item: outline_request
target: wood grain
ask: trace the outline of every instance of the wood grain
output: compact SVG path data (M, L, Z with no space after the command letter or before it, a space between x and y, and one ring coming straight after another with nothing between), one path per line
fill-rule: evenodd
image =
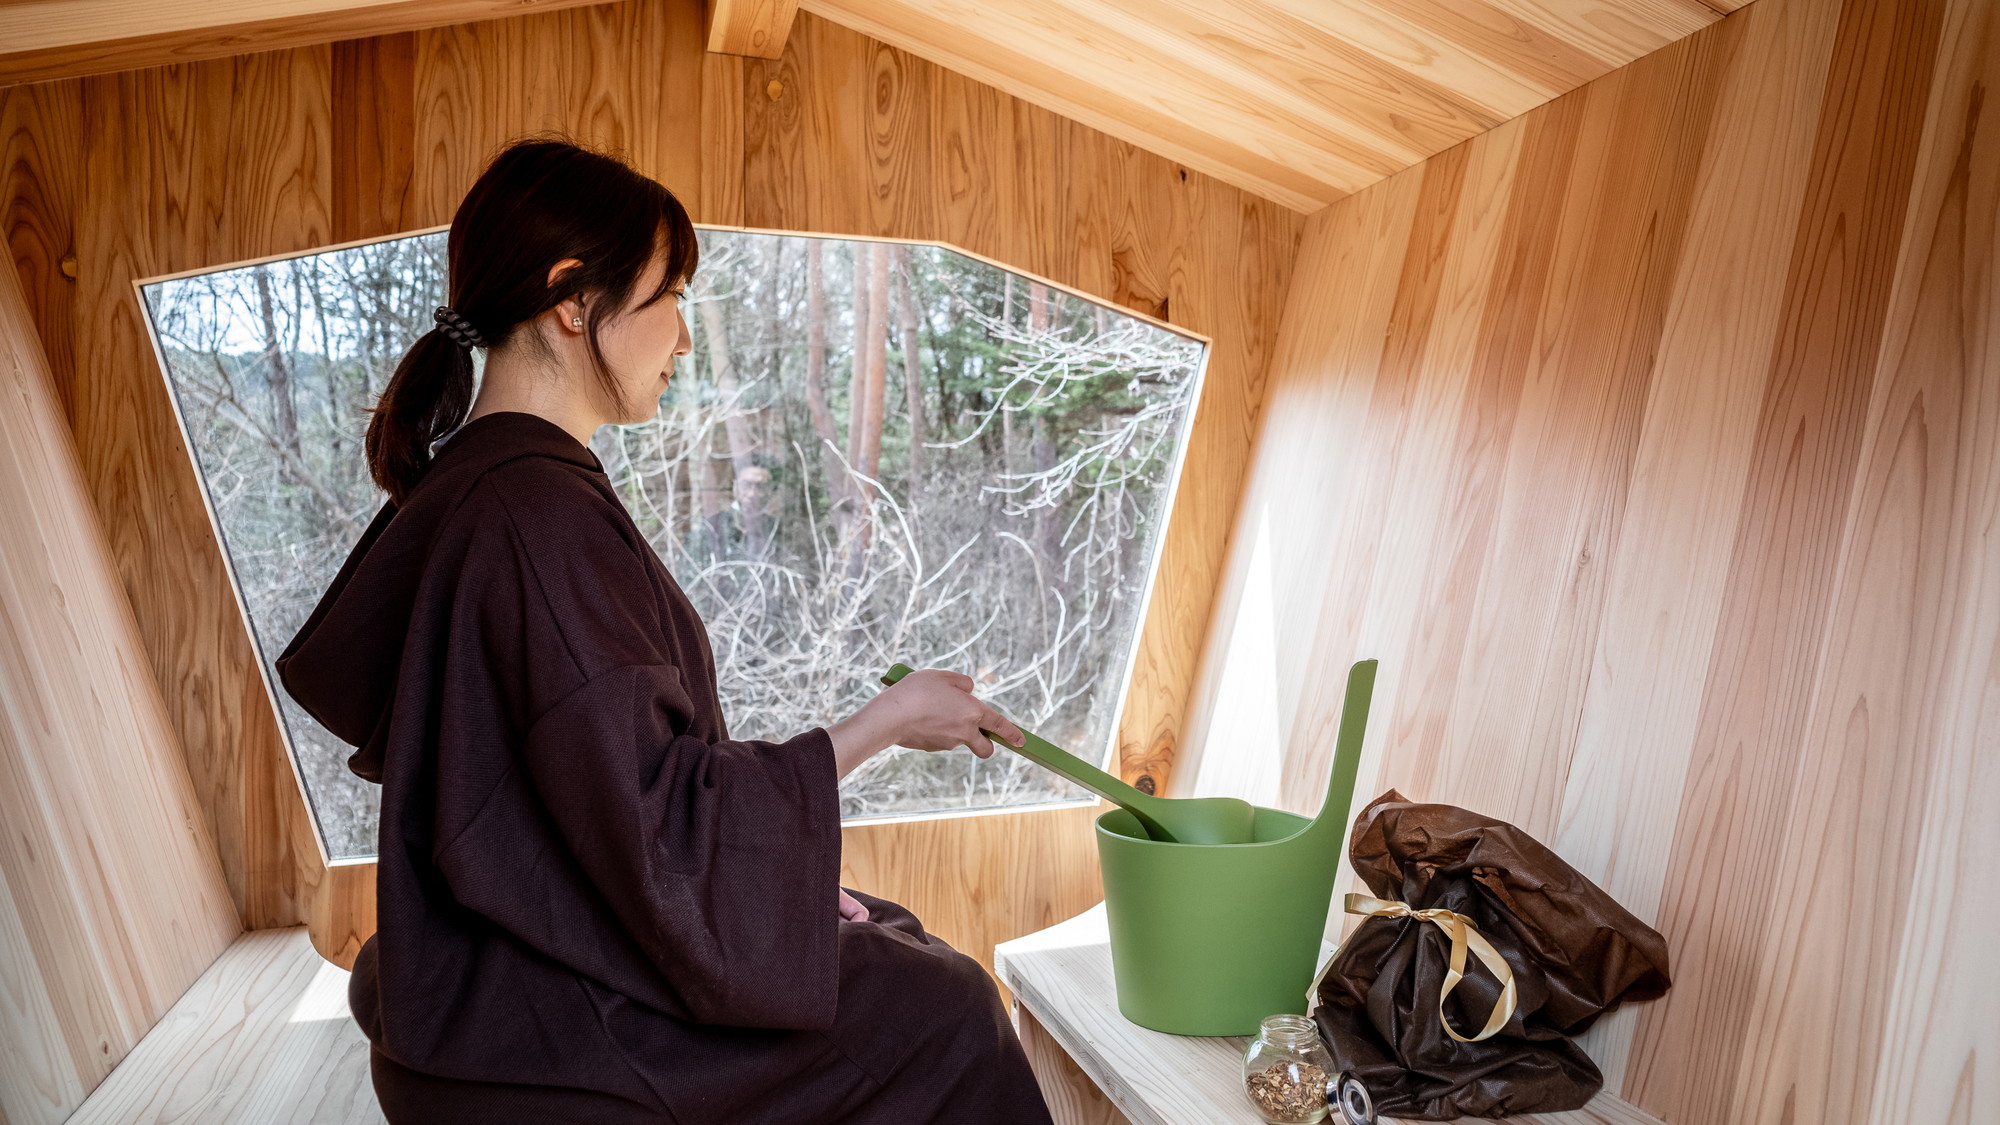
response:
M1290 0L1141 0L1033 0L996 6L968 0L802 0L804 9L1287 206L1309 211L1394 173L1713 22L1717 14L1695 0L1570 4L1487 2L1435 5L1395 0L1354 0L1311 4Z
M337 244L385 236L414 228L411 183L414 175L416 36L409 33L338 42L331 46L330 146L333 175L329 235Z
M73 221L77 261L73 370L56 374L68 389L69 420L93 498L219 849L238 909L251 927L302 921L322 864L249 637L151 346L132 281L212 261L304 248L329 241L329 50L320 48L83 80L83 173Z
M1689 785L1690 756L1708 688L1708 673L1749 473L1760 402L1769 378L1771 346L1780 324L1790 252L1811 164L1813 130L1839 12L1836 4L1810 4L1749 11L1717 28L1718 47L1742 59L1776 59L1772 67L1731 66L1722 84L1715 128L1694 193L1688 243L1654 364L1661 371L1709 371L1706 379L1654 379L1638 444L1624 532L1607 563L1611 582L1555 846L1625 903L1660 902L1681 804L1658 798ZM1709 955L1730 946L1732 930L1761 908L1756 897L1723 885L1688 886L1720 908L1699 936L1677 930L1671 917L1660 918L1682 979L1674 999L1638 1014L1619 1013L1592 1034L1591 1049L1616 1074L1633 1021L1696 1016L1689 994L1713 987L1725 1003L1736 959ZM1696 1061L1715 1042L1696 1022L1647 1039L1662 1051L1691 1053L1670 1069L1674 1074L1705 1073L1721 1061Z
M915 912L926 928L991 969L995 944L1047 927L1103 899L1092 821L1108 804L843 826L841 883L904 904Z
M0 1117L18 1123L62 1121L236 934L240 926L195 791L90 500L17 275L9 269L0 272L0 506L8 516L0 530L0 825L0 1042Z
M182 0L166 3L138 3L127 0L20 0L0 6L0 40L10 48L0 52L0 87L321 44L481 20L590 5L594 0L397 0L391 3L352 3L347 0L258 0L254 3L213 4Z
M348 1012L346 972L317 958L302 928L253 931L235 940L71 1118L75 1125L162 1125L196 1120L206 1125L379 1125L385 1120L376 1102L369 1073L369 1042Z
M1305 660L1277 661L1275 656L1313 643L1319 584L1300 579L1327 564L1364 560L1374 539L1364 537L1341 556L1328 553L1344 520L1368 517L1345 506L1360 494L1351 485L1383 462L1364 455L1363 436L1384 431L1363 428L1370 387L1403 383L1381 345L1393 319L1405 323L1413 313L1401 293L1430 291L1421 284L1406 291L1396 283L1409 255L1430 261L1436 223L1448 223L1433 185L1451 183L1464 162L1449 155L1440 158L1436 179L1406 172L1309 222L1286 308L1291 330L1281 335L1270 369L1274 374L1260 441L1289 449L1294 472L1254 474L1245 488L1227 571L1209 632L1211 650L1228 652L1227 661L1209 657L1191 709L1187 740L1167 795L1228 794L1270 805L1282 805L1280 747L1292 741L1287 712L1271 703L1302 690ZM1292 521L1283 514L1300 511L1324 513L1317 519ZM1292 375L1307 369L1325 376L1313 380ZM1434 287L1440 267L1426 267ZM1320 315L1327 308L1343 309L1338 317ZM1398 413L1408 414L1414 404L1398 403Z
M1851 869L1870 880L1855 891L1894 888L1906 905L1901 919L1878 919L1863 911L1831 920L1853 940L1891 940L1898 948L1872 1006L1884 1017L1867 1055L1787 1059L1778 1078L1795 1082L1824 1065L1857 1065L1871 1086L1868 1119L1974 1122L2000 1116L1989 1002L2000 990L1990 937L2000 898L1983 865L2000 850L2000 760L1999 699L2000 563L1993 513L2000 510L2000 331L2000 213L2000 108L1984 104L2000 86L2000 14L1991 5L1957 2L1947 9L1873 401L1835 619L1852 663L1827 678L1818 713L1835 719L1867 689L1869 711L1892 721L1869 723L1867 749L1849 742L1823 770L1865 764L1870 773L1848 783L1888 782L1879 793L1858 793L1860 822L1905 825L1896 848L1907 872L1879 863ZM1813 920L1828 918L1846 880L1822 865L1794 884L1813 888L1803 905ZM1928 758L1928 776L1883 769L1902 757ZM1832 862L1870 851L1870 836L1856 831ZM1812 951L1817 977L1829 972L1824 945ZM1797 1016L1801 997L1787 996L1784 1008ZM1788 852L1788 862L1821 860ZM1857 995L1851 982L1837 1000Z
M72 306L75 284L63 271L63 260L71 254L82 145L82 100L74 83L27 88L0 99L0 227L25 294L51 371L68 372L73 368Z
M1909 204L1893 227L1884 307L1870 310L1876 337L1858 359L1871 378L1853 477L1783 831L1772 843L1771 903L1730 1111L1741 1119L1788 1112L1831 1123L1989 1119L2000 1112L2000 1092L1979 1073L1990 1066L1995 1024L1971 1008L1994 995L1989 936L1998 905L1986 875L1993 819L1980 800L1993 792L1996 657L2000 657L1994 560L2000 493L1995 487L2000 421L1996 218L2000 141L1984 97L2000 67L2000 37L1986 6L1954 4L1868 18L1869 62L1851 69L1892 104L1914 102L1899 124L1884 120L1877 134L1903 158L1869 174L1909 180ZM1836 1027L1833 1035L1791 1037L1782 1028Z
M1765 0L1314 214L1304 235L1179 773L1183 793L1237 792L1309 812L1323 784L1345 663L1367 655L1384 659L1360 788L1466 805L1532 830L1668 936L1677 984L1664 1000L1604 1020L1585 1041L1616 1091L1674 1122L1980 1120L1995 1113L1986 1074L2000 1044L1969 996L1993 994L1969 935L2000 920L1980 869L1994 837L1973 810L1992 787L1993 598L1993 400L1994 136L1984 100L2000 43L1987 5L1863 0Z
M1311 210L1466 139L1710 23L1717 13L1699 0L1595 0L1560 5L1531 0L1469 0L1445 6L1404 0L1231 0L1222 4L1189 0L1032 0L1000 6L961 0L808 0L805 7L823 17L1291 208ZM576 6L584 0L399 0L265 0L221 6L180 0L18 0L0 9L0 86L415 30ZM711 51L776 60L787 42L799 0L708 0L700 41Z
M313 946L325 959L344 969L351 969L364 943L375 931L377 923L375 887L376 866L372 863L348 863L324 868L316 882L307 920Z
M488 161L509 140L531 133L555 133L619 153L667 186L697 213L711 172L703 147L709 92L734 102L744 91L712 79L701 51L701 9L693 3L605 5L581 11L436 29L417 36L414 198L421 226L449 224L458 202ZM733 154L717 134L724 179Z
M1020 1042L1034 1072L1055 1125L1130 1125L1130 1120L1113 1105L1028 1009L1016 1003L1015 1018Z
M797 0L708 0L708 15L706 49L711 52L770 59L780 57L797 9Z
M1808 742L1805 729L1871 384L1937 38L1937 6L1848 4L1841 10L1797 227L1790 233L1791 259L1762 381L1764 386L1709 665L1668 862L1664 864L1663 928L1707 966L1741 966L1740 952L1757 949L1767 926L1792 924L1763 908L1783 885L1768 857L1784 845L1786 817ZM1679 1039L1722 1090L1749 1058L1754 991L1736 973L1683 1020ZM1722 1111L1701 1092L1674 1081L1669 1113L1699 1119ZM1664 1006L1666 1018L1694 998L1685 993ZM1715 816L1727 808L1731 831L1714 832ZM1656 835L1636 855L1660 856Z

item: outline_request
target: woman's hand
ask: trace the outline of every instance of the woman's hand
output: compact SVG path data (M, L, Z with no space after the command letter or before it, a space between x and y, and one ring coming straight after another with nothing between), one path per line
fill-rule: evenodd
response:
M991 730L1017 748L1026 741L1018 728L971 694L975 681L962 674L940 669L914 671L872 699L852 715L827 728L834 745L839 776L843 777L864 760L892 744L928 751L949 750L964 745L982 759L994 754L994 746L981 730Z
M852 897L842 888L838 895L838 906L840 917L847 921L864 921L868 919L868 913L867 908Z

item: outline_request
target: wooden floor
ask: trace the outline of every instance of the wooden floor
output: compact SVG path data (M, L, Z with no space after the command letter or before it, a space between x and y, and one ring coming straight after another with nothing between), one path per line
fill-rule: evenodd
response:
M238 938L99 1086L70 1120L68 1125L380 1125L383 1121L368 1075L368 1043L349 1013L346 997L348 973L320 958L311 947L304 927L253 931Z

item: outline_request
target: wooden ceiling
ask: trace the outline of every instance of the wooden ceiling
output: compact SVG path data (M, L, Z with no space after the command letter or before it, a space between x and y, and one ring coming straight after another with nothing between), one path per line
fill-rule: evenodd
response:
M1292 208L1310 212L1712 23L1746 0L1224 0L800 0L801 7Z
M783 46L795 5L1292 208L1308 213L1705 26L1749 0L1004 0L711 0L710 48L775 58ZM573 6L590 0L38 0L0 0L0 85L355 37ZM642 3L696 3L700 0L636 0Z

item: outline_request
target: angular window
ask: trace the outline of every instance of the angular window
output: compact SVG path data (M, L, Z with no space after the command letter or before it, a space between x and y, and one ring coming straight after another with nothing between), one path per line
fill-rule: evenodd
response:
M593 447L641 529L691 598L710 630L731 736L780 739L843 716L878 691L877 677L893 662L964 669L1002 713L1092 761L1107 759L1205 355L1201 342L954 251L932 246L703 229L703 262L685 307L695 342L651 423L601 429ZM376 790L344 768L348 750L278 690L270 662L300 626L380 504L361 451L369 405L443 296L445 234L433 232L278 261L156 281L141 286L159 354L298 771L329 858L365 857L375 852ZM992 759L897 750L875 757L842 783L841 812L851 820L1087 800L1082 792L1004 750Z

